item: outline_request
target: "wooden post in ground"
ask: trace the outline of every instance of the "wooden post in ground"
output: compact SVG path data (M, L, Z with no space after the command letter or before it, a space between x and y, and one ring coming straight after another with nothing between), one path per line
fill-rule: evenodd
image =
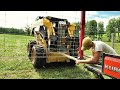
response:
M112 43L112 48L114 48L114 33L112 33L111 35L112 41L111 39Z

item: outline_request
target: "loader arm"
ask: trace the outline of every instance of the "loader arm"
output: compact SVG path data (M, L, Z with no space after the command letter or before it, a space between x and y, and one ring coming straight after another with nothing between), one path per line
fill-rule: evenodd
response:
M35 31L33 32L37 35L35 35L36 37L37 43L41 46L45 48L46 52L48 52L47 48L46 39L45 41L42 37L42 35L40 31L39 33Z
M74 37L74 33L76 25L74 24L70 24L70 26L68 28L68 33L70 37Z
M48 19L44 18L43 19L43 24L46 28L47 26L47 32L48 38L49 40L51 35L55 35L55 30L54 30L52 22L51 23Z

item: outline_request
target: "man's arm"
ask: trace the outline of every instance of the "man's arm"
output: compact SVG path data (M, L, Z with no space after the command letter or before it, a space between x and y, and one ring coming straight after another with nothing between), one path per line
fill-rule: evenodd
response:
M95 52L93 57L89 58L85 60L76 60L76 64L82 63L91 64L97 64L99 59L100 55L101 52L99 51L97 52Z

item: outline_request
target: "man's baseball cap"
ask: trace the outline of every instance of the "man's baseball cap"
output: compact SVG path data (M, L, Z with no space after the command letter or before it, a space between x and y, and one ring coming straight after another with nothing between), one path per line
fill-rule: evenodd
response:
M82 42L82 45L81 50L84 51L90 49L88 48L92 45L92 41L91 38L87 37L85 37Z

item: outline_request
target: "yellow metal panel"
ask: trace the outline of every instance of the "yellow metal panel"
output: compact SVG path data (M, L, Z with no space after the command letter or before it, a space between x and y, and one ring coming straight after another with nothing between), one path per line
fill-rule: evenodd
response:
M65 62L65 61L69 62L70 60L66 57L62 55L58 52L48 52L47 55L47 63L52 62Z
M36 32L36 39L37 39L37 42L39 45L44 47L47 53L47 44L46 44L46 41L40 36L40 34L37 34L37 32ZM39 32L40 33L40 32Z
M43 19L43 25L45 25L49 30L51 28L52 24L48 19L44 18Z
M43 19L43 25L47 27L48 38L50 38L50 35L55 35L55 33L52 22L51 23L48 19L44 18Z
M70 26L68 28L68 32L71 38L72 37L73 37L76 25L73 23L74 24L70 24Z

